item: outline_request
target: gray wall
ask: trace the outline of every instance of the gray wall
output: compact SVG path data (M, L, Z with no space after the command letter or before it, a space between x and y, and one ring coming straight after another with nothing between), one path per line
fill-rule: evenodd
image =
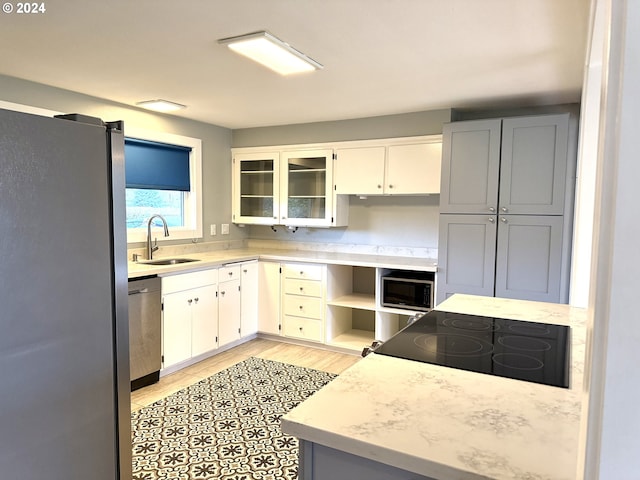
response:
M442 124L451 121L451 110L447 109L346 120L277 126L240 129L233 130L233 147L241 147L271 145L278 145L357 140L413 136L442 133Z
M209 235L209 224L214 223L218 224L231 222L231 157L230 152L232 133L229 129L168 115L155 114L142 109L40 84L0 75L0 100L68 113L80 113L98 117L106 121L125 120L125 134L128 126L198 138L202 139L203 207L203 241L242 240L247 231L232 227L229 236L218 235L214 237ZM169 241L163 244L185 243Z
M580 114L580 104L561 104L557 105L550 105L522 107L515 108L511 107L484 109L453 109L451 117L453 121L458 121L507 117L530 115L552 114L557 113L564 113L568 112L573 114L578 118Z

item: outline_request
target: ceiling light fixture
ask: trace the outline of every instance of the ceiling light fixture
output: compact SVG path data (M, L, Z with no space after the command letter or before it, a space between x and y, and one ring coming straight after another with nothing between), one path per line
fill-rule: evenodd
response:
M244 35L217 40L219 44L224 44L234 51L259 63L282 75L286 75L305 72L322 69L322 65L307 56L264 30Z
M186 106L181 104L160 99L154 99L145 101L137 102L136 105L150 110L161 112L170 112L186 108Z

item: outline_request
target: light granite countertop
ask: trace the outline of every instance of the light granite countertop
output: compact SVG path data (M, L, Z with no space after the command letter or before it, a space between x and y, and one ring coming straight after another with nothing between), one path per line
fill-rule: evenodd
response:
M437 268L437 259L408 256L380 255L354 253L332 252L292 249L237 248L237 249L220 250L192 253L187 252L171 255L158 256L154 259L181 257L199 260L194 262L162 266L144 264L144 259L139 263L128 261L128 275L130 279L153 275L164 276L212 268L231 263L258 259L271 261L333 264L418 270L435 272Z
M581 394L585 348L585 311L565 305L463 295L455 295L438 306L440 310L571 326L572 338L570 388L566 389L373 354L364 358L282 418L282 431L296 437L436 479L503 479L568 480L575 479L581 406Z

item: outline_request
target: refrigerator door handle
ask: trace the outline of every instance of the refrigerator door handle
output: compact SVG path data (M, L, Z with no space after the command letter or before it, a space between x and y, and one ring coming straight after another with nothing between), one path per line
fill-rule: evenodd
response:
M133 295L147 293L149 292L148 288L144 288L142 289L132 290L128 292L128 295Z

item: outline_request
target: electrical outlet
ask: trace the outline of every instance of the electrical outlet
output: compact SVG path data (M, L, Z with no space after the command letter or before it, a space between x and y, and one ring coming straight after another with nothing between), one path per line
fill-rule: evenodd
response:
M210 234L211 236L215 236L216 234L216 224L211 224L210 227Z
M228 235L229 233L229 224L221 224L221 234L224 235Z

